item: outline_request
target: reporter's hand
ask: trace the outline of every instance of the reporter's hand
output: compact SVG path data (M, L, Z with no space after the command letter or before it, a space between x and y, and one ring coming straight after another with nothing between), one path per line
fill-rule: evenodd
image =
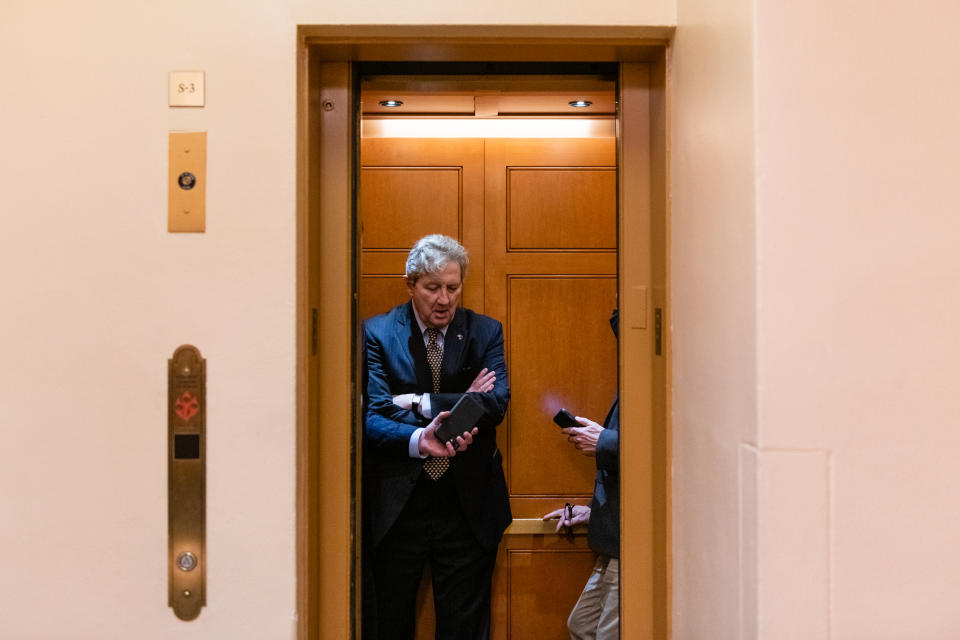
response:
M443 411L436 416L421 433L418 446L421 455L440 457L454 457L456 453L466 450L473 441L473 437L479 432L475 426L471 431L465 432L450 442L443 443L435 435L436 428L450 415L450 411Z
M584 426L578 427L561 429L562 432L568 436L568 441L574 444L577 450L587 456L596 457L596 447L600 432L604 429L601 425L593 421L583 417L577 416L575 421Z
M480 372L467 390L467 392L486 392L492 390L496 381L495 372L491 371L484 367Z
M568 519L565 514L566 508L561 508L544 515L542 520L559 519L555 531L559 533L562 527L571 527L577 524L589 522L591 513L590 506L574 505L571 509L571 517Z

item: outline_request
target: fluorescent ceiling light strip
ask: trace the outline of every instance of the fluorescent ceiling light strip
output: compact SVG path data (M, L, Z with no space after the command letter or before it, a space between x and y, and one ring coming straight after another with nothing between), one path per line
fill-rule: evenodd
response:
M447 118L443 119L419 118L415 119L363 119L361 125L361 136L365 138L594 138L615 137L615 120L610 118L602 119L593 118L561 119L536 118L524 119L465 119Z

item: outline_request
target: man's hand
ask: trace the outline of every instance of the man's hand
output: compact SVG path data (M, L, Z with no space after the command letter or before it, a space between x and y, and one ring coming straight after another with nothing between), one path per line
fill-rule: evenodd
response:
M436 428L451 412L444 411L437 415L421 433L418 445L421 455L440 457L454 457L456 453L466 450L473 441L473 436L479 432L477 427L456 437L454 441L443 443L435 435Z
M574 505L568 513L566 507L553 511L543 516L542 520L559 519L555 530L559 533L562 527L571 527L577 524L584 523L589 523L591 512L590 506Z
M483 368L467 390L467 392L486 392L492 390L496 381L495 372L485 368Z
M576 421L584 426L577 428L564 428L561 431L568 436L568 441L574 444L577 450L587 456L596 457L596 447L600 432L604 429L597 423L583 417L577 416Z

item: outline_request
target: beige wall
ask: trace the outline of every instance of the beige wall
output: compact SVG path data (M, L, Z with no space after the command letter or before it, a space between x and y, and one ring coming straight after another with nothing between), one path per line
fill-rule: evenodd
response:
M960 529L954 495L960 474L953 460L960 447L957 395L951 388L960 354L954 319L960 311L960 258L956 190L960 143L957 20L960 8L951 3L743 2L717 7L704 0L679 0L674 66L673 269L675 369L675 620L676 638L943 639L960 635L960 615L955 605L960 559L953 551Z
M754 162L752 1L681 0L678 4L678 25L672 55L672 203L671 286L673 305L673 455L674 635L683 639L732 640L738 638L740 563L754 564L754 545L741 543L739 464L742 443L756 442L756 331ZM750 513L753 505L746 500L743 513Z
M0 546L6 551L0 578L0 638L33 638L285 638L293 637L295 620L294 328L295 148L295 36L297 23L545 23L542 3L499 0L485 3L275 0L259 2L47 2L4 0L0 5L0 285L2 295L0 399ZM165 362L180 343L197 345L208 360L208 606L195 623L178 622L166 604ZM165 232L167 132L173 129L208 130L207 234L171 236ZM590 3L561 0L550 5L548 24L673 24L674 1L605 0ZM204 69L207 74L207 108L174 111L166 106L166 78L170 69Z
M956 319L960 310L960 219L956 197L960 164L960 41L955 37L960 5L930 0L909 4L840 2L781 3L767 0L757 3L757 161L759 349L761 447L819 455L820 462L796 477L797 485L829 488L819 497L819 543L805 551L805 564L817 566L818 592L831 608L832 638L958 638L960 556L954 551L960 530L955 488L960 482L960 402L954 388L960 356ZM906 27L922 19L924 29Z

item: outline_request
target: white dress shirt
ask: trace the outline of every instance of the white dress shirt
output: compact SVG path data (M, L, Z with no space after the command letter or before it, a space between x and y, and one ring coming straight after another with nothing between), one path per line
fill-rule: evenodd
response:
M421 427L416 429L412 434L409 442L408 449L409 456L415 458L424 458L429 457L420 453L419 448L419 438L425 428ZM429 393L423 393L421 403L419 409L421 415L426 418L431 419L432 415ZM429 342L429 337L426 333L427 327L418 314L415 305L413 311L423 339L425 347ZM438 341L441 352L443 354L445 336L449 325L440 329L441 335L444 339L439 339Z

